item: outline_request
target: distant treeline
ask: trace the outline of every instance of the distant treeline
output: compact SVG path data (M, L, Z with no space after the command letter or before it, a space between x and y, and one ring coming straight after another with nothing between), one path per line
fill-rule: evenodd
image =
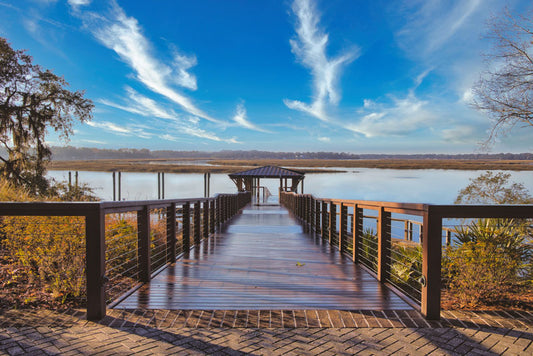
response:
M53 156L52 160L76 160L99 159L220 159L239 159L243 160L258 159L342 159L346 160L367 159L473 159L516 160L533 160L533 153L524 153L470 154L361 154L330 152L275 152L251 150L250 151L234 150L226 150L213 152L203 151L178 151L166 150L128 149L124 148L118 149L103 149L66 146L68 147L52 147Z

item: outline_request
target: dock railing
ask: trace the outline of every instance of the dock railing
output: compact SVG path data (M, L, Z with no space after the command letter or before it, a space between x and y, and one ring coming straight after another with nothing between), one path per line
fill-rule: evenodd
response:
M110 303L116 304L117 298L147 282L168 264L173 262L181 255L187 252L204 238L213 233L251 201L251 195L248 191L236 194L220 194L210 198L173 199L159 200L98 202L0 202L0 214L2 225L10 224L10 231L22 231L22 234L41 234L65 240L77 246L69 246L68 251L74 254L78 253L77 260L82 261L79 274L75 277L78 283L85 287L88 320L101 320L106 314L106 307ZM76 226L76 229L64 226Z
M344 254L367 269L380 281L393 289L428 319L437 321L440 317L442 280L441 269L443 247L451 243L456 219L493 218L533 219L533 205L438 205L357 200L324 199L305 194L298 194L291 192L280 192L280 203L288 208L302 223L306 230L315 232Z

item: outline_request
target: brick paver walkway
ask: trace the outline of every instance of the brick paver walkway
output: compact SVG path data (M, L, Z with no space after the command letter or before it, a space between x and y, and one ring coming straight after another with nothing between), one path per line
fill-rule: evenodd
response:
M87 322L82 311L71 311L60 313L42 310L0 311L0 354L65 355L92 354L118 355L127 354L200 354L239 355L243 354L262 355L394 355L462 355L466 354L477 355L533 355L533 314L525 312L444 312L440 322L426 322L412 311L395 314L387 312L310 310L300 314L295 311L218 311L110 310L108 316L99 323Z

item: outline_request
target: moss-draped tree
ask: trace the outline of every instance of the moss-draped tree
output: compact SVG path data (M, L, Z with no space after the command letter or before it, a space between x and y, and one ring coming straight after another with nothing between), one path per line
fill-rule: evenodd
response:
M66 140L73 132L72 126L75 121L84 122L91 119L91 113L93 106L91 100L84 98L84 91L71 91L67 89L68 83L61 77L32 63L32 57L28 55L22 50L14 50L5 38L0 38L0 175L18 186L27 187L31 192L43 194L47 191L49 184L45 177L46 169L46 163L50 160L51 152L46 142L46 135L49 129L59 133L60 137Z

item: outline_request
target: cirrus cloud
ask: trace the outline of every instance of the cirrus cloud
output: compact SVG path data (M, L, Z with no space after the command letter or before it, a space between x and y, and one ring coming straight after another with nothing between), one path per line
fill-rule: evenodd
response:
M136 74L136 79L153 92L163 96L177 104L188 113L216 123L223 124L221 120L215 119L196 106L191 99L172 87L172 83L191 90L197 90L196 77L187 71L196 64L196 57L180 54L174 47L173 51L174 59L171 65L163 63L153 55L153 49L149 41L144 35L141 27L135 18L127 16L123 9L113 0L110 11L106 16L92 12L79 13L86 27L100 43L117 53L119 57L133 69Z
M329 35L323 32L319 27L319 23L320 17L312 0L295 0L292 5L292 9L298 20L296 30L297 38L290 40L291 49L301 64L310 70L313 78L313 102L308 104L295 100L284 99L284 103L288 108L304 112L321 120L326 122L331 120L327 112L327 105L337 105L340 100L340 94L337 86L343 66L348 64L358 57L359 53L359 49L352 49L352 50L333 58L328 58L326 50L328 42Z

